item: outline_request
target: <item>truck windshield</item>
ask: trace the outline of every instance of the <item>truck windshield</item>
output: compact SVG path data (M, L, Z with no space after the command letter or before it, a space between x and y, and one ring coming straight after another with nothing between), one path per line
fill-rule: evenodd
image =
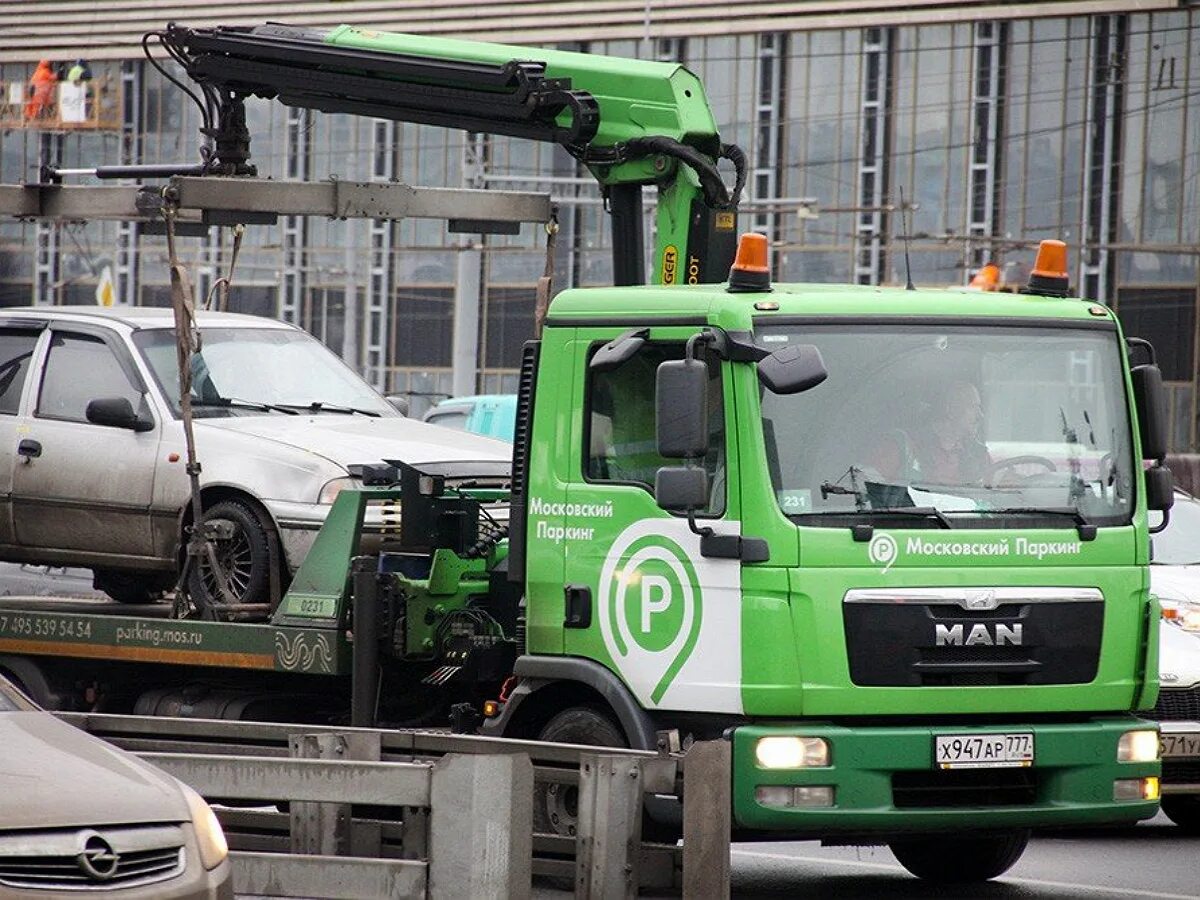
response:
M787 396L762 393L763 427L770 470L780 508L801 525L840 525L885 516L903 517L905 527L1030 527L1044 519L1100 525L1129 522L1133 503L1133 453L1117 334L1109 328L866 323L849 325L759 326L756 339L769 349L793 343L816 344L828 370L828 380L809 392Z
M324 346L306 333L280 328L217 328L201 328L201 348L192 358L192 400L197 417L308 412L378 415L393 415L393 410L385 400ZM179 411L179 392L174 332L168 329L149 329L136 332L133 339L177 415Z

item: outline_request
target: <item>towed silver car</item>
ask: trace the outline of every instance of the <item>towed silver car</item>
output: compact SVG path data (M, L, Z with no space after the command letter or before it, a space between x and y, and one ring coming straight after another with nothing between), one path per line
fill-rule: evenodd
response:
M10 449L0 466L0 561L91 567L98 587L122 602L151 602L176 581L188 516L188 483L171 310L150 308L34 307L0 311L0 445ZM301 563L339 490L355 483L350 467L388 459L465 468L501 481L507 477L512 447L499 441L453 431L406 418L330 351L302 330L274 320L229 313L199 312L201 345L192 362L192 399L205 517L230 523L218 547L218 561L241 603L259 603ZM204 564L194 573L189 589L216 597L215 575Z

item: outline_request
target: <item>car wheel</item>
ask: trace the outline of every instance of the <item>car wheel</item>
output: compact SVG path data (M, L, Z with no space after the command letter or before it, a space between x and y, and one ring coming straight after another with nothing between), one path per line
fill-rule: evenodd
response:
M241 604L259 604L268 602L270 587L270 570L273 536L256 511L246 503L238 500L226 500L213 504L203 515L203 522L223 521L231 526L230 536L213 541L217 562L236 601ZM189 574L188 589L196 605L219 607L225 602L216 575L207 558L202 556Z
M956 837L943 835L894 842L888 845L898 861L912 874L924 880L946 884L961 884L985 881L999 876L1014 865L1026 848L1030 834L1029 830L1020 829L989 836Z
M93 569L93 588L103 592L117 602L127 604L149 604L161 600L165 591L170 590L173 585L173 579L169 574L136 572L107 569Z
M1172 822L1186 833L1191 834L1200 834L1200 796L1192 795L1168 795L1161 798L1161 807L1163 812Z

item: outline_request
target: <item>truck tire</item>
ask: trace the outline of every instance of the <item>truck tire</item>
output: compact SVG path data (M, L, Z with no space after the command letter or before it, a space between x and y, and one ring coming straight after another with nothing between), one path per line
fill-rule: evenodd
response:
M593 706L571 707L555 715L539 732L538 741L578 744L606 747L628 747L627 742L619 726L599 709ZM536 783L534 793L534 831L540 833L575 836L578 822L578 788L574 785Z
M173 580L169 574L126 571L100 568L93 570L93 587L103 592L118 603L140 605L155 603L162 599L164 592L171 588Z
M225 520L233 524L233 536L227 540L217 541L215 549L218 561L225 573L230 588L241 604L267 603L270 587L271 533L258 514L251 506L241 500L224 500L214 504L205 511L202 521ZM218 607L223 602L216 580L206 560L202 559L189 575L188 588L195 602Z
M1003 874L1020 858L1029 840L1030 832L1026 828L985 836L963 837L936 835L893 842L888 845L898 861L912 874L926 881L950 884L961 884L986 881Z
M1168 795L1161 798L1161 808L1165 815L1177 826L1186 833L1192 835L1200 835L1200 796L1194 795Z

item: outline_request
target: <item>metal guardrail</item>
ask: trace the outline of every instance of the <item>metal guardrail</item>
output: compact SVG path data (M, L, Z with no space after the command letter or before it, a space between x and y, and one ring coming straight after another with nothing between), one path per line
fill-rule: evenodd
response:
M683 888L685 897L728 897L730 800L729 747L725 742L696 743L685 756L418 731L386 730L61 712L60 718L166 769L214 802L230 843L237 892L281 896L343 896L520 897L528 894L531 873L574 882L577 897L635 896L641 888ZM533 782L578 786L579 820L575 837L532 833ZM683 783L698 785L684 805L684 847L641 841L643 794L683 796Z

